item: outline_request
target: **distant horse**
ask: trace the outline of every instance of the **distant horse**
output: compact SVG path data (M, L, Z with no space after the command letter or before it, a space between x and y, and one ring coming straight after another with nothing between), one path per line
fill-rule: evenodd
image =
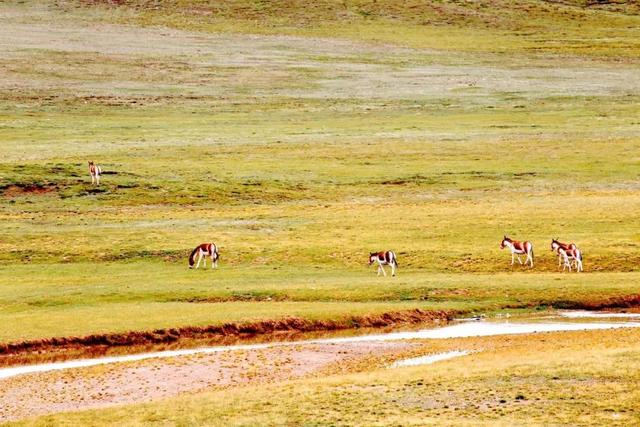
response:
M560 242L556 237L556 239L552 239L551 246L551 250L557 253L558 255L558 261L559 259L558 267L561 267L563 258L559 251L560 248L566 251L568 250L572 250L577 249L577 246L573 243L564 243Z
M376 262L378 263L378 267L377 274L379 276L381 271L385 277L386 273L383 267L385 265L390 265L392 270L392 276L395 276L398 266L396 254L392 251L382 251L380 252L370 252L369 259L369 266Z
M219 254L218 247L213 243L202 243L194 249L191 253L189 257L189 268L193 268L194 264L196 269L199 269L200 262L204 260L203 266L206 268L206 258L207 256L211 258L211 268L217 268L217 264L219 259ZM195 259L197 255L198 258L197 265Z
M100 177L102 173L102 170L100 166L96 165L95 165L93 161L88 161L89 168L89 172L92 180L92 184L99 185L100 183Z
M526 254L525 266L529 262L531 267L533 267L534 259L533 246L531 242L527 241L522 242L514 240L506 236L504 236L500 246L501 250L507 247L510 249L512 256L512 260L511 265L513 265L516 256L520 264L523 264L521 260L519 255Z
M577 248L575 244L563 244L555 239L553 239L551 245L551 250L559 254L562 263L564 260L563 271L568 267L571 273L571 261L573 261L577 272L583 271L582 256L581 250Z

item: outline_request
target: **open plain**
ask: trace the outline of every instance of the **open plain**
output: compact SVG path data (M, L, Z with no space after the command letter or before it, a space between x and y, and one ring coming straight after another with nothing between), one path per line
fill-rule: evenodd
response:
M47 1L0 1L0 365L7 365L233 342L331 330L432 324L470 315L517 315L560 308L638 310L640 302L640 11L635 3L523 0L415 2L373 1L272 1ZM161 400L143 404L120 399L115 386L103 397L97 389L88 400L125 406L28 420L34 424L386 425L429 424L632 424L640 422L638 330L574 332L416 343L372 352L349 348L313 366L295 354L241 362L227 374L203 374L202 387L184 384L164 391L130 391ZM484 351L426 366L386 370L387 362L405 353L425 354L462 348ZM578 243L584 254L584 273L561 273L549 243L555 238ZM535 267L510 266L510 254L498 248L504 234L534 242ZM220 248L220 269L188 270L187 257L197 243L215 241ZM394 249L399 260L398 277L378 277L366 261L370 251ZM246 366L277 364L282 356L309 368L292 376L289 367L273 368L267 379L246 381ZM26 376L11 380L14 392L51 390ZM52 411L33 411L26 398L3 421ZM101 186L92 186L86 165L92 159L104 169ZM220 360L204 359L193 370L220 369ZM77 371L69 374L88 384L95 371ZM57 392L82 394L83 387L66 388L62 379ZM245 380L215 382L237 374Z

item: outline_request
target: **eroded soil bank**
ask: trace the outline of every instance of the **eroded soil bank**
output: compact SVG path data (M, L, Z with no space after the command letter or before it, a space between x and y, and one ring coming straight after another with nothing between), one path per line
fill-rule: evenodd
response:
M7 366L124 354L138 353L168 349L256 342L268 342L298 339L306 334L353 330L388 328L416 325L425 326L443 324L468 313L460 310L425 310L416 309L383 313L375 315L357 316L333 320L312 320L295 317L246 323L231 323L198 327L188 327L157 329L152 331L134 331L73 337L60 337L11 343L0 343L0 366ZM575 310L612 310L621 309L634 311L640 308L640 295L630 295L595 301L568 300L564 301L541 301L524 304L503 306L502 309L525 309L532 310L549 308Z
M152 354L142 360L127 360L124 356L100 365L57 368L48 365L42 372L9 372L5 377L0 376L0 421L9 421L58 412L97 408L123 404L145 402L184 393L194 393L207 389L226 388L248 384L276 382L309 376L361 370L436 362L447 359L452 353L460 356L491 351L490 337L499 335L531 337L534 332L566 333L627 328L640 328L640 321L609 321L613 319L637 319L613 315L607 321L584 321L586 315L582 312L581 321L568 322L557 316L549 322L549 316L516 321L467 321L436 328L318 339L300 342L287 342L202 349L188 353L172 351ZM13 369L0 369L1 375ZM601 320L606 314L593 316Z
M378 315L360 316L336 320L310 320L293 317L279 320L270 320L248 323L234 323L201 327L191 327L160 329L149 331L135 331L123 333L99 334L81 337L63 337L4 344L0 344L0 366L63 360L84 357L98 357L112 354L133 353L170 348L223 344L233 344L239 342L247 342L258 337L260 341L265 342L294 338L300 334L315 332L327 332L354 329L396 327L406 325L430 325L446 323L461 313L455 310L445 311L427 311L416 309L407 311L389 312Z

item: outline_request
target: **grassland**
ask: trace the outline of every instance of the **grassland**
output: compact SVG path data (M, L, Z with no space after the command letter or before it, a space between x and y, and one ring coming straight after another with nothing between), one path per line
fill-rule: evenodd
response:
M595 4L583 1L504 0L420 2L374 1L272 1L58 1L0 2L0 344L51 338L292 318L325 321L414 309L480 312L557 307L619 305L640 293L640 73L640 18L637 3ZM448 422L454 424L638 424L638 331L617 331L544 335L425 343L425 353L459 347L483 352L424 368L368 371L266 386L217 391L145 405L47 417L33 424L217 424L401 425ZM585 274L560 274L548 245L552 237L578 242L585 255ZM188 271L185 257L197 243L214 239L222 249L219 271ZM497 247L504 233L535 243L535 269L509 265L509 255ZM397 278L379 278L365 265L368 251L390 248L399 254L400 270ZM101 187L91 187L86 160L95 160L106 171Z
M638 182L640 115L640 77L637 72L638 20L632 5L592 7L525 1L419 6L349 2L345 14L333 3L268 3L260 11L241 2L226 2L225 12L206 2L159 3L125 2L119 6L97 2L4 2L0 7L0 185L1 189L0 292L3 342L60 336L286 317L329 318L412 308L486 310L567 302L591 302L637 294L640 228ZM552 236L575 241L584 249L587 275L559 275L548 244ZM534 241L538 263L533 270L510 266L498 243L504 233ZM185 257L192 246L214 239L222 249L221 271L187 271ZM387 248L398 251L401 269L397 279L378 279L365 266L367 251ZM85 169L90 158L106 170L101 187L91 188Z

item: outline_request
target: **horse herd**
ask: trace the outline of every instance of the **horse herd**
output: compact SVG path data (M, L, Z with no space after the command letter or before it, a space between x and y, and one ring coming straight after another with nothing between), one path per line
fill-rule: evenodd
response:
M557 254L559 262L558 267L563 266L563 272L568 268L570 273L572 270L572 264L577 272L583 271L582 256L581 250L573 243L562 243L557 238L551 240L551 250ZM520 264L523 264L520 255L526 255L525 263L533 267L534 261L534 255L532 242L527 241L521 242L510 238L505 235L500 245L501 250L506 247L510 249L512 256L511 265L514 265L516 257Z
M551 246L551 250L557 254L559 262L558 267L562 266L564 271L568 268L570 273L573 267L578 272L583 271L582 258L582 253L578 247L573 243L563 243L557 239L552 239ZM533 267L534 263L534 255L532 242L526 241L521 242L510 238L505 235L500 245L500 249L509 248L512 256L511 265L515 263L516 258L520 264L523 264L520 255L526 255L524 264ZM193 250L189 257L189 268L199 268L200 263L204 261L204 267L206 267L206 259L208 256L211 260L211 267L216 269L219 258L219 251L216 243L202 243ZM395 276L398 265L396 254L392 251L382 251L378 252L370 252L369 257L369 266L375 263L378 263L377 275L383 274L386 277L385 265L390 266L392 276ZM92 184L99 185L102 169L92 161L89 161L89 172L92 180Z
M563 243L557 239L552 239L551 246L551 250L557 254L559 262L558 267L562 266L564 271L568 268L570 273L573 266L577 272L583 271L582 256L581 250L573 243ZM515 263L516 258L521 265L523 263L519 255L526 255L524 264L533 267L534 263L534 259L533 244L528 241L521 242L510 238L505 235L500 245L500 249L509 248L512 256L511 266ZM217 268L218 261L220 256L218 246L214 243L202 243L192 250L188 260L189 264L189 268L199 268L201 262L204 261L203 267L206 267L206 258L209 257L211 261L211 268ZM378 277L381 273L386 277L385 265L390 266L392 276L396 276L396 271L398 267L397 257L394 251L382 251L378 252L370 252L369 257L369 267L376 262L378 266L377 273Z

